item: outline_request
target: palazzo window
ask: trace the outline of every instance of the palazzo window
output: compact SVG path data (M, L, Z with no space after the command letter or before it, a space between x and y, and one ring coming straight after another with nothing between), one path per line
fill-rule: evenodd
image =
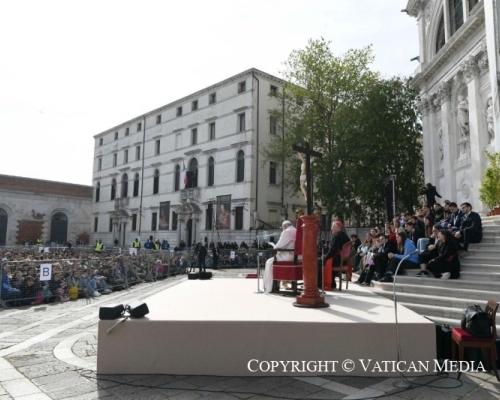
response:
M180 165L176 165L174 175L174 191L179 191L180 187Z
M159 190L159 171L157 168L154 173L153 188L153 194L158 194Z
M133 192L133 196L136 197L138 196L139 192L139 174L136 173L134 179Z
M243 182L244 180L245 159L245 155L243 151L241 149L237 154L237 166L236 181L239 182Z
M214 185L214 158L212 157L210 157L208 161L208 185L209 187Z

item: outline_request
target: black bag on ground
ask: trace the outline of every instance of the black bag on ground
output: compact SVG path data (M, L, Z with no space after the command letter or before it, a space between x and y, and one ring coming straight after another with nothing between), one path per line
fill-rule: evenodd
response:
M461 327L465 330L470 334L474 336L481 337L491 337L492 334L490 321L488 315L480 306L476 304L476 305L467 307L463 312L461 323Z
M452 338L451 340L452 332L452 328L446 324L441 325L436 325L436 358L440 363L444 360L451 360L451 354Z
M496 350L497 356L496 361L497 369L500 369L500 337L497 337L496 340Z

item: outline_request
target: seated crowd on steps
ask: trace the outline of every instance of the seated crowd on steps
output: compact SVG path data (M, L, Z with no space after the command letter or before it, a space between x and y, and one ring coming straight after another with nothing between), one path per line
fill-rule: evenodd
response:
M390 223L386 223L384 233L376 228L367 233L364 243L355 243L356 237L352 235L353 247L357 250L352 261L354 271L360 274L357 284L369 286L372 280L383 282L393 282L393 277L400 263L400 270L418 270L417 276L424 278L429 277L445 279L458 279L460 275L460 263L459 258L467 255L469 243L479 243L482 239L482 221L478 213L472 211L471 203L462 203L460 207L454 202L446 200L443 207L438 203L426 204L416 216L405 212L400 218L396 218Z

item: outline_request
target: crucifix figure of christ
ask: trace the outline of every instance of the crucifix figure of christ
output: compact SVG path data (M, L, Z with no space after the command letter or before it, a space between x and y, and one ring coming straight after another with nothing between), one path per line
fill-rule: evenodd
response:
M302 155L305 155L305 170L306 194L307 214L311 216L313 211L312 188L311 170L310 166L311 160L311 156L316 157L322 159L322 153L320 153L311 149L309 143L305 143L305 147L296 145L292 145L292 149L298 152L300 155L301 160L304 160ZM303 172L301 169L301 181L303 180ZM301 189L303 189L303 183L301 182Z

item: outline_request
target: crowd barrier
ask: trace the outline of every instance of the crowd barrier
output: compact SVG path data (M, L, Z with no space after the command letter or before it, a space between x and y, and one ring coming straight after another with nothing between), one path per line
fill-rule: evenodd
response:
M126 289L133 285L151 282L194 271L200 268L200 261L204 263L204 267L210 269L214 267L212 252L209 248L205 260L200 260L196 249L187 249L182 251L164 250L130 249L110 248L100 254L95 254L93 248L80 246L69 249L62 247L46 248L41 253L37 246L11 246L1 248L0 253L10 252L12 256L9 261L2 263L0 301L0 306L11 306L50 303L72 299L94 297L112 292ZM266 260L271 254L270 250L244 249L219 249L218 268L256 268L259 262L262 268ZM78 289L77 293L71 290L75 285Z

